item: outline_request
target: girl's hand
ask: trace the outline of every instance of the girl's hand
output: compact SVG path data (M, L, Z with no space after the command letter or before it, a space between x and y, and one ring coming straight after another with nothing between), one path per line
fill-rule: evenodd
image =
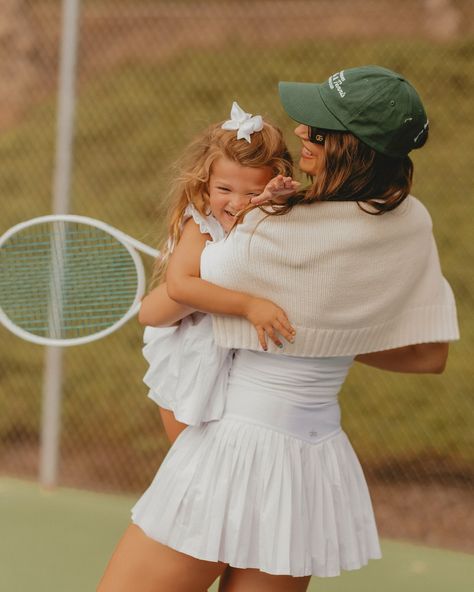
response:
M276 332L280 334L288 341L292 343L296 332L290 323L286 314L283 309L266 299L254 297L250 297L248 303L245 308L245 318L254 325L257 331L260 344L265 351L267 352L266 333L278 347L282 349L283 345Z
M284 177L283 175L279 175L269 181L261 194L252 198L250 202L256 206L268 201L273 201L279 203L285 203L287 197L291 196L297 191L301 184L290 177Z

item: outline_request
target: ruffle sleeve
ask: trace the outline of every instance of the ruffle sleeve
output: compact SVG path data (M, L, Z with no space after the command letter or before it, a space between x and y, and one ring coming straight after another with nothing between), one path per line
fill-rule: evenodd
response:
M225 237L225 232L223 228L212 214L207 216L202 215L193 204L189 204L185 211L183 222L190 218L192 218L199 228L202 234L209 234L214 242L217 242L221 240Z

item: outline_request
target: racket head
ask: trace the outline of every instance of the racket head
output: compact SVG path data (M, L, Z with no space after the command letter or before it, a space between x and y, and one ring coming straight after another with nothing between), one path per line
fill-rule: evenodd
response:
M137 313L145 288L145 272L140 255L127 241L124 234L103 222L82 216L66 215L53 215L32 219L10 228L0 239L0 322L14 334L30 342L52 346L70 346L95 341L115 331Z

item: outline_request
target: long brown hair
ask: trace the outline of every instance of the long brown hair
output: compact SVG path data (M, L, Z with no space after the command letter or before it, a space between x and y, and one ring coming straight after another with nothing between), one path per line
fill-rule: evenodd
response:
M325 138L322 168L322 172L314 177L310 176L311 184L308 188L287 199L284 205L272 204L270 210L265 206L259 207L269 215L283 215L290 211L296 204L308 204L320 201L355 201L361 210L372 215L380 215L399 206L409 194L413 177L413 164L408 155L402 158L391 158L375 151L349 132L325 131ZM360 205L366 201L375 211L367 210ZM418 148L425 144L428 136L427 131ZM248 208L239 216L238 223L249 210L254 208Z
M211 125L194 139L187 147L172 168L173 178L168 196L170 206L168 218L168 238L161 250L162 256L156 261L150 286L156 285L165 273L169 256L181 236L184 216L188 204L193 204L203 216L209 215L209 182L214 161L223 156L244 166L254 168L271 167L275 175L291 176L293 172L292 160L280 129L265 121L261 131L252 133L250 143L243 139L237 139L235 131L228 131L221 128L222 122Z
M411 159L407 156L400 158L391 158L377 152L362 142L351 133L328 132L325 138L323 161L323 171L313 179L312 185L304 194L304 200L319 201L356 201L360 207L360 202L367 202L377 211L368 213L378 215L396 208L409 194L411 187L413 175L413 165Z

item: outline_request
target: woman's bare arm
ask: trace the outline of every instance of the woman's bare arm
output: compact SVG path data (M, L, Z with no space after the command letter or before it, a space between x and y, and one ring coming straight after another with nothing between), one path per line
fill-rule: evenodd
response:
M138 315L138 320L142 325L160 327L167 327L175 324L183 318L194 312L195 309L178 303L171 299L168 295L166 283L163 283L149 292L143 299L141 305Z
M167 289L169 297L179 303L203 312L240 316L247 318L256 328L262 348L267 349L265 334L269 336L278 346L282 345L277 332L289 341L293 341L294 331L284 311L271 301L218 286L200 278L200 259L206 240L195 223L190 220L185 224L182 235L170 259L166 276Z
M354 360L380 369L396 372L413 373L430 373L439 374L443 372L445 368L449 349L449 343L440 342L411 345L388 350L357 355Z

